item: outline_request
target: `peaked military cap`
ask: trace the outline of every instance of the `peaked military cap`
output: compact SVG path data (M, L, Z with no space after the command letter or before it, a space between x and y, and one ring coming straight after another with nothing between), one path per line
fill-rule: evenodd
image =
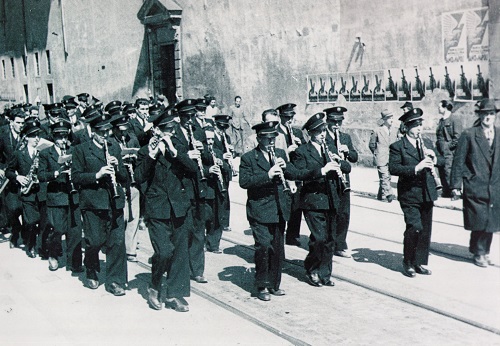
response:
M26 120L20 132L20 135L29 137L31 135L38 133L40 130L40 123L38 119L34 118L30 118L29 120Z
M55 122L50 125L50 130L51 128L52 133L64 133L68 134L71 128L71 124L70 121L63 119L59 119L59 120Z
M277 125L280 123L277 121L270 121L268 122L264 122L257 124L252 127L252 129L256 131L257 136L262 137L274 137L278 136Z
M413 108L415 109L411 109L402 115L399 119L401 121L408 127L412 127L417 126L421 124L423 120L423 111L419 108Z
M309 132L321 126L326 124L324 119L325 117L325 113L321 112L320 112L311 116L306 122L303 126L303 129L307 130Z
M285 116L292 117L297 113L293 110L296 106L296 104L291 103L287 103L276 108L280 115Z
M120 101L116 100L110 102L105 106L104 110L109 113L112 114L116 112L121 110L122 102Z
M347 110L345 107L337 106L333 107L332 107L324 109L323 112L326 114L327 120L344 120L344 114Z

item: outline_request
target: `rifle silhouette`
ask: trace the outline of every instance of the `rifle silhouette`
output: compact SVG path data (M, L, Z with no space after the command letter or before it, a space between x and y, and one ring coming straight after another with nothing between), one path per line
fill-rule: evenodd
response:
M311 80L313 79L310 79L310 83L311 87L309 91L309 99L313 99L317 98L317 93L315 91L315 83Z
M429 87L431 91L432 91L438 87L437 83L433 74L432 67L430 67L430 74L429 79L430 77L429 83Z
M461 65L461 71L460 80L461 88L464 92L466 96L466 98L470 98L472 97L471 90L471 86L465 75L463 68L463 65Z
M455 95L455 93L454 88L455 86L453 82L452 82L448 72L447 66L445 66L445 88L449 93L449 95L452 99Z
M401 70L402 78L401 76L402 82L402 90L404 94L405 94L407 98L411 98L411 92L409 89L409 85L404 74L404 70L402 68Z
M488 98L488 92L486 83L483 77L480 69L480 65L478 63L477 68L478 68L477 79L477 84L478 88L482 94L484 98Z
M420 97L424 97L425 95L425 86L422 82L419 77L418 70L419 69L415 68L416 74L415 81L416 85L416 89L420 96Z
M362 91L361 90L362 95L365 95L369 93L369 79L367 82L366 75L363 75L364 83L364 85Z
M397 88L392 78L390 70L388 70L389 77L388 78L389 84L388 86L390 91L393 96L393 97L397 97Z
M350 94L353 94L357 92L357 88L358 82L356 81L355 80L354 76L352 76L352 80L353 86L350 91Z
M341 84L342 86L339 92L341 94L345 94L346 92L346 87L347 81L344 81L343 77L341 77Z
M322 98L327 96L327 94L325 90L325 85L326 81L325 84L320 76L320 84L321 86L318 93L319 97L321 97Z
M380 93L381 89L381 80L379 80L378 75L375 75L375 79L376 85L374 89L374 93Z
M329 96L331 96L335 95L335 82L333 82L333 78L331 77L330 76L330 81L331 85L329 90L328 92Z

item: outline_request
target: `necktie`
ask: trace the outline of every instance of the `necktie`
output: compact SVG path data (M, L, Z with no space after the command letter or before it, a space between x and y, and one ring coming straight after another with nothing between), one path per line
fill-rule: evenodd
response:
M493 132L494 131L490 130L486 132L486 136L490 147L493 145Z
M419 155L419 159L422 160L423 158L422 148L421 144L420 139L417 139L416 142L417 150Z

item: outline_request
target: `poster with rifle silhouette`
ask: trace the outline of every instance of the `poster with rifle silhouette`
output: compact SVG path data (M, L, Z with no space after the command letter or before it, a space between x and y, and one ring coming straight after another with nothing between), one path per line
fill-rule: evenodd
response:
M338 79L340 83L339 86L339 95L343 95L346 101L349 101L349 92L350 90L347 85L348 83L348 74L346 73L339 73L338 75Z
M472 97L473 101L477 101L485 98L489 98L489 66L488 62L480 62L472 65L474 71L471 75L472 81Z
M319 86L318 93L318 102L322 103L323 102L328 102L328 91L326 87L326 82L328 79L328 75L319 75L318 78L319 83L318 86Z
M316 76L312 75L307 77L309 89L308 90L308 103L317 103L318 101L319 78Z
M380 70L378 71L372 71L372 76L373 94L372 92L373 101L384 101L386 100L385 95L384 79L385 80L384 70Z
M425 84L426 84L425 79L421 78L418 67L415 67L412 76L413 83L411 85L411 89L412 101L421 101L425 96L426 89Z
M474 66L470 64L460 64L458 72L459 76L457 80L455 92L455 101L473 101L472 90L472 81L471 77L474 76Z
M425 69L419 69L422 75L426 74L420 78L425 81L425 89L426 93L434 93L435 90L440 90L442 83L444 75L444 66L432 66Z
M361 83L362 83L360 88L361 96L361 101L364 102L368 101L369 102L373 101L373 81L372 83L373 76L371 71L367 72L362 72L361 75Z
M459 66L461 65L455 64L448 64L444 66L443 82L441 85L441 89L442 89L448 92L448 95L450 99L455 99L456 93L456 82L457 78L459 75Z
M398 96L398 100L401 102L411 101L412 99L412 95L411 91L412 87L412 82L411 78L413 70L411 69L399 69L399 75Z
M328 102L333 103L337 102L338 99L340 82L338 78L338 74L336 73L328 76L328 81L327 85L328 91Z
M385 80L386 82L385 89L386 101L397 101L398 99L398 75L394 75L394 70L388 69L387 72Z
M361 77L360 73L348 73L347 76L347 86L349 93L349 102L360 102L361 100L361 92L360 90L362 86L360 84Z

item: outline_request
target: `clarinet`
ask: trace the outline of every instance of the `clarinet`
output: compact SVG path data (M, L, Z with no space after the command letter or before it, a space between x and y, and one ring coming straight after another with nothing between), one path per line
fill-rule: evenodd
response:
M340 141L340 133L338 129L335 130L336 140L336 144L339 154L339 156L341 160L345 160L345 156L343 152L340 151L341 142ZM345 188L344 192L346 191L350 191L350 184L347 178L346 174L345 174L341 172L341 176L340 174L341 179L344 183L345 184Z
M292 146L294 144L298 145L301 144L301 140L293 134L293 131L290 122L286 122L285 125L286 126L289 133L289 140Z
M271 160L271 166L277 165L276 164L276 157L275 153L274 146L268 146L268 150L270 154ZM283 191L285 192L290 190L286 181L283 171L281 171L281 173L279 176L280 181L283 186Z
M129 158L130 162L123 162L129 173L130 179L130 184L132 185L136 183L134 173L133 165L131 159L130 160ZM121 140L122 142L123 147L126 148L126 142L125 137L122 136Z
M118 188L116 180L116 175L113 166L113 172L110 176L112 191L112 198L115 199L119 197ZM109 152L108 144L106 138L104 141L104 146L106 162L107 165L112 165L111 162L111 158Z
M72 194L76 193L77 191L73 183L71 173L71 167L68 165L70 164L65 163L66 168L67 166L68 176L68 180L71 189L70 192ZM67 148L67 144L65 142L62 148L61 147L61 152L62 156L66 155Z
M343 193L350 191L350 187L349 183L339 167L335 170L335 171L337 175L340 187L341 187ZM321 143L321 144L326 155L326 158L328 162L335 162L340 163L340 156L337 155L331 152L328 148L324 139Z
M201 157L196 160L197 162L200 173L200 180L202 181L206 180L206 177L204 175L204 170L202 161ZM190 145L192 149L196 149L194 145L195 140L193 131L192 126L189 122L188 125L188 130L190 138Z
M439 175L436 171L435 167L431 168L433 169L429 169L432 176L435 182L436 188L438 191L442 189L442 184ZM421 149L422 153L420 153L422 156L423 157L425 156L432 157L432 155L425 155L425 153L427 150L427 149L424 144L424 142L422 138L420 132L417 137L418 141L419 139L421 144Z
M220 185L220 189L222 193L223 192L227 191L225 187L224 180L223 176L221 171L217 174L218 181ZM208 145L208 149L212 157L214 164L218 164L220 168L222 166L216 162L218 162L218 160L213 150L213 146L212 145Z
M231 153L232 156L232 154L231 150L230 150L226 134L224 131L220 131L223 133L221 133L223 140L226 152L227 153ZM231 169L232 175L236 177L237 173L234 167L233 163L231 159L227 159L227 161Z

